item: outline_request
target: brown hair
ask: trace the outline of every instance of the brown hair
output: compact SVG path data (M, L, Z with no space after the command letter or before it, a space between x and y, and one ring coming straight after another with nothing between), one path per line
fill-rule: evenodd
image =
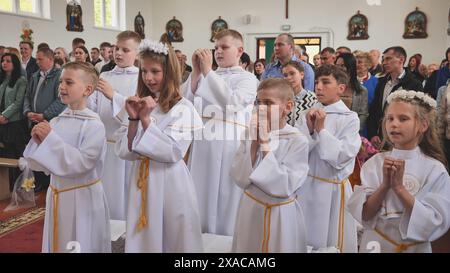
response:
M87 55L86 60L86 62L91 62L90 55L88 49L84 46L79 46L75 48L74 52L75 54L75 50L79 48L79 49L83 50L83 52Z
M293 67L300 72L304 72L304 68L302 64L301 63L297 61L292 61L292 60L287 63L283 65L283 69L284 68L288 66L292 66Z
M224 29L219 32L214 36L214 40L216 41L225 37L230 36L236 40L237 40L243 43L243 38L241 34L237 31L232 29Z
M93 84L94 89L95 89L99 80L99 76L97 71L91 63L75 61L76 62L70 62L65 64L62 68L65 69L80 70L84 72L86 76L90 79L92 84Z
M411 99L395 98L391 102L388 106L389 109L393 102L402 102L410 104L415 108L415 114L416 122L428 122L428 128L425 133L421 134L419 137L419 143L418 145L423 153L428 156L439 161L447 167L447 162L445 154L442 147L443 147L439 133L437 122L437 113L436 109L425 103L423 100L416 98ZM382 122L383 144L386 143L392 148L392 144L389 140L386 129L386 124L387 118L385 114Z
M127 30L128 31L123 31L119 33L116 37L117 41L120 41L132 39L134 41L139 44L141 42L141 38L139 34L133 31Z
M149 49L142 50L139 54L140 63L142 64L144 59L152 60L160 64L163 68L163 73L164 81L158 102L162 111L166 113L183 98L182 97L180 92L181 80L181 70L179 62L173 49L171 46L165 45L169 48L167 56L161 53L157 53ZM154 96L144 82L142 75L142 70L140 66L137 90L137 96L139 97Z
M46 57L52 60L54 60L54 54L53 50L49 49L51 48L43 47L45 48L41 48L37 50L37 53L41 52Z
M335 65L325 64L319 67L316 71L316 76L315 74L316 79L317 79L322 76L328 76L332 75L336 80L339 84L344 84L348 86L349 81L349 77L347 73L341 68Z
M279 78L269 78L263 81L262 81L258 87L257 92L267 89L275 89L279 90L280 98L284 100L293 100L294 98L294 91L291 86L285 79Z

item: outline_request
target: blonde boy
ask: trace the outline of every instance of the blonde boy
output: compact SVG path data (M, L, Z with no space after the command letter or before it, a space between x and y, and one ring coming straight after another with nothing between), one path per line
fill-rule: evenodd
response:
M32 137L24 153L24 157L33 170L46 172L51 174L50 188L47 193L42 252L67 252L72 249L68 242L77 242L79 252L110 252L111 245L108 207L101 178L106 147L105 129L98 115L87 108L87 100L94 90L98 80L97 73L92 65L79 62L73 62L65 65L60 80L60 93L61 101L69 107L50 122L44 121L36 125L31 132Z
M348 81L348 77L344 71L334 65L323 65L316 71L316 93L318 102L296 126L309 137L309 166L310 170L304 186L299 189L297 197L305 215L305 220L307 227L307 236L308 244L317 250L322 248L335 247L342 252L357 252L356 231L356 223L354 219L346 210L346 203L352 192L348 177L353 171L356 156L360 148L361 142L359 134L359 120L357 114L349 110L340 99L340 95L345 91Z
M233 241L232 252L307 252L306 228L302 210L296 199L295 192L305 182L308 172L308 139L295 128L286 123L286 117L292 111L294 104L294 93L288 82L283 79L272 78L262 82L258 88L257 109L259 116L254 115L250 128L253 132L260 131L251 140L242 140L231 169L231 175L235 180L238 186L244 190L239 207Z
M185 97L191 100L199 113L201 113L205 127L201 135L197 135L192 145L188 164L196 187L200 210L203 232L224 235L233 235L234 226L239 200L243 191L237 187L230 175L230 169L234 155L238 148L240 135L245 129L250 119L250 115L255 98L258 81L254 75L246 71L239 66L240 57L244 51L242 35L234 30L223 30L216 35L215 52L215 58L219 67L216 71L212 71L213 57L210 49L199 49L195 51L192 58L193 70L190 77L183 87Z
M116 47L114 51L114 59L116 66L113 70L102 73L97 87L97 91L93 94L90 107L98 113L105 126L107 141L107 152L105 160L105 170L102 180L104 181L105 191L109 204L111 219L118 220L126 220L127 186L128 171L130 168L130 163L119 158L114 152L114 146L116 139L114 132L120 128L122 120L126 113L124 109L126 99L131 96L134 96L136 92L139 70L134 64L137 57L139 44L141 40L139 34L132 31L125 31L118 34L117 38Z

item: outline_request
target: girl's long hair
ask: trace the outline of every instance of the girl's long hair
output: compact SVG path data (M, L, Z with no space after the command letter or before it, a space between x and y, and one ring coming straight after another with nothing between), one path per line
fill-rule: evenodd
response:
M179 62L173 49L170 45L167 45L169 51L167 55L156 53L148 49L140 52L139 55L140 63L142 64L144 60L150 60L159 63L163 68L164 83L163 83L159 98L158 103L162 111L166 113L183 98L182 97L180 92L181 80L181 70ZM145 84L142 75L142 68L139 69L139 74L137 90L137 96L142 98L148 96L156 97Z
M10 56L13 65L13 69L8 85L9 87L13 88L17 81L21 76L21 66L19 58L14 54L12 53L5 53L1 58L1 62L3 62L3 61L6 56ZM1 70L0 77L0 85L4 81L6 77L6 73L0 65L0 72Z
M351 89L358 94L359 94L363 91L363 87L360 83L357 77L357 61L354 55L350 53L344 53L339 55L336 60L340 58L342 58L344 62L344 66L346 67L346 73L348 74L349 78L349 85L350 89Z
M428 129L424 133L419 135L419 146L422 152L426 155L439 161L447 167L447 160L443 148L443 144L440 137L439 132L437 121L437 113L436 109L423 102L422 100L416 98L412 99L407 99L395 98L388 107L392 107L391 106L393 102L402 102L411 104L415 108L415 113L416 122L428 122ZM386 129L386 121L387 119L385 114L382 122L383 142L387 142L392 148L392 144L389 140Z

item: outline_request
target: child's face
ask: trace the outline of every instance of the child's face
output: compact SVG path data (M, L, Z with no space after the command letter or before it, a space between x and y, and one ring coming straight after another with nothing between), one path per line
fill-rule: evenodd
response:
M387 136L393 144L395 148L403 150L409 150L413 149L419 144L419 135L425 133L428 128L427 124L418 121L415 114L415 106L404 102L392 102L389 106L386 113L385 126Z
M239 65L240 56L242 55L243 51L243 47L239 46L239 42L230 36L226 36L216 41L215 50L215 59L219 67L223 68L227 68Z
M293 89L297 91L301 89L302 89L302 81L304 77L304 72L301 72L294 67L290 65L287 66L282 69L283 75L285 80L286 79L292 87Z
M128 67L133 66L137 56L138 52L138 43L136 42L132 39L128 39L126 40L122 40L118 41L116 47L114 51L114 58L115 62L118 66L119 67L124 68Z
M280 91L276 88L270 88L268 89L263 89L258 92L257 98L256 102L258 107L267 107L267 116L269 128L275 129L274 125L273 123L277 124L277 127L280 123L284 124L287 116L292 110L293 106L292 100L287 99L283 99L280 95Z
M68 105L73 110L83 110L86 106L88 96L93 92L93 87L86 78L87 78L82 70L64 69L61 74L59 88L59 94L62 102Z
M155 94L161 92L162 88L164 84L164 71L162 66L160 63L153 60L146 58L148 59L143 59L141 63L142 78L145 84L150 90L151 92Z
M316 81L316 93L318 101L325 105L329 105L334 103L340 100L340 96L342 95L346 88L346 84L339 84L333 76L329 75L330 76L320 76Z

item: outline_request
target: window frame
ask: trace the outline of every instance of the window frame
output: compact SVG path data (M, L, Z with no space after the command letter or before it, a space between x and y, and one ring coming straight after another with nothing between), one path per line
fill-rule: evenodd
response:
M34 19L51 20L52 20L51 16L50 7L50 0L34 0L36 5L36 12L31 12L23 11L20 7L20 1L22 0L8 0L11 2L12 6L12 11L2 10L0 10L0 13L5 14L23 17L30 17Z
M126 0L110 0L116 2L115 7L115 12L117 16L116 18L113 18L113 12L111 12L111 18L114 23L110 24L112 25L115 23L117 26L107 26L106 23L106 16L107 12L106 7L106 0L100 0L102 5L101 8L101 25L96 25L95 10L95 3L93 0L94 16L94 28L98 29L116 31L122 31L126 29L126 23L125 25L126 19L126 9L125 11L126 5ZM115 4L111 4L112 7Z

